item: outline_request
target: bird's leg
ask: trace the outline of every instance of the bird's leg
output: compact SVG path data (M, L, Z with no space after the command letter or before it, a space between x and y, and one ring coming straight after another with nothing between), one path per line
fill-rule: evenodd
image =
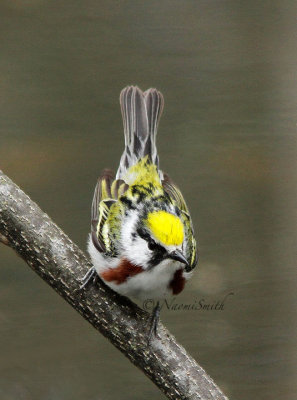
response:
M80 289L82 289L94 278L96 278L96 271L94 267L91 267L84 276L81 280L82 284L80 287Z
M148 339L148 344L151 340L153 333L155 337L158 337L157 332L157 328L160 316L160 309L161 311L160 303L159 300L153 310L151 318L151 324Z

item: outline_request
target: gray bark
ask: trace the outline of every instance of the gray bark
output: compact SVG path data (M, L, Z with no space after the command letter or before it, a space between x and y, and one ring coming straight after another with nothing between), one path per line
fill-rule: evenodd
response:
M89 261L83 253L49 217L22 191L5 175L0 170L0 235L1 241L13 248L27 263L27 264L51 286L88 321L117 347L129 360L143 371L165 394L170 399L214 399L218 400L227 399L218 387L206 373L165 328L160 322L158 328L159 339L155 338L147 346L148 325L149 315L129 300L114 293L101 282L91 285L80 291L80 279L91 266Z

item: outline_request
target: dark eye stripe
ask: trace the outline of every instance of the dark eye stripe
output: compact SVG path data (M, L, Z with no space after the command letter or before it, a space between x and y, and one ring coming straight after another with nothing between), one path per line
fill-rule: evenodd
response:
M167 252L166 251L162 246L153 241L150 235L141 227L140 226L137 230L137 234L142 238L147 241L148 245L148 248L152 251L159 254L160 255L162 255Z
M150 240L150 236L142 227L138 227L137 229L137 233L140 237L148 242Z
M158 247L161 247L157 245L154 241L150 240L148 242L148 246L149 250L150 250L154 251L158 249Z

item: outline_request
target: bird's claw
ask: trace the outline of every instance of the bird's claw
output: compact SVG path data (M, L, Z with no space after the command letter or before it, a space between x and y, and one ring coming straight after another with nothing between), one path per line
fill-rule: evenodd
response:
M81 280L82 284L79 289L81 290L86 287L89 282L90 282L93 278L95 282L96 276L96 271L94 267L91 267L83 277Z
M160 304L158 301L157 304L154 308L151 317L151 321L150 328L148 336L148 343L149 345L154 334L154 337L159 338L158 334L157 333L157 328L160 316Z

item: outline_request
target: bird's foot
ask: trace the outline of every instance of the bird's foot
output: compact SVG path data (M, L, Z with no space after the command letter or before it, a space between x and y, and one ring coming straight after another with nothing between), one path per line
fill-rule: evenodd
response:
M93 279L94 282L97 276L96 271L94 267L91 267L83 277L81 280L82 284L80 287L80 290L87 286L88 283Z
M154 337L159 338L158 334L157 333L157 328L160 317L160 311L161 309L159 300L153 310L151 317L151 321L149 333L148 338L148 344L149 344L154 334Z

